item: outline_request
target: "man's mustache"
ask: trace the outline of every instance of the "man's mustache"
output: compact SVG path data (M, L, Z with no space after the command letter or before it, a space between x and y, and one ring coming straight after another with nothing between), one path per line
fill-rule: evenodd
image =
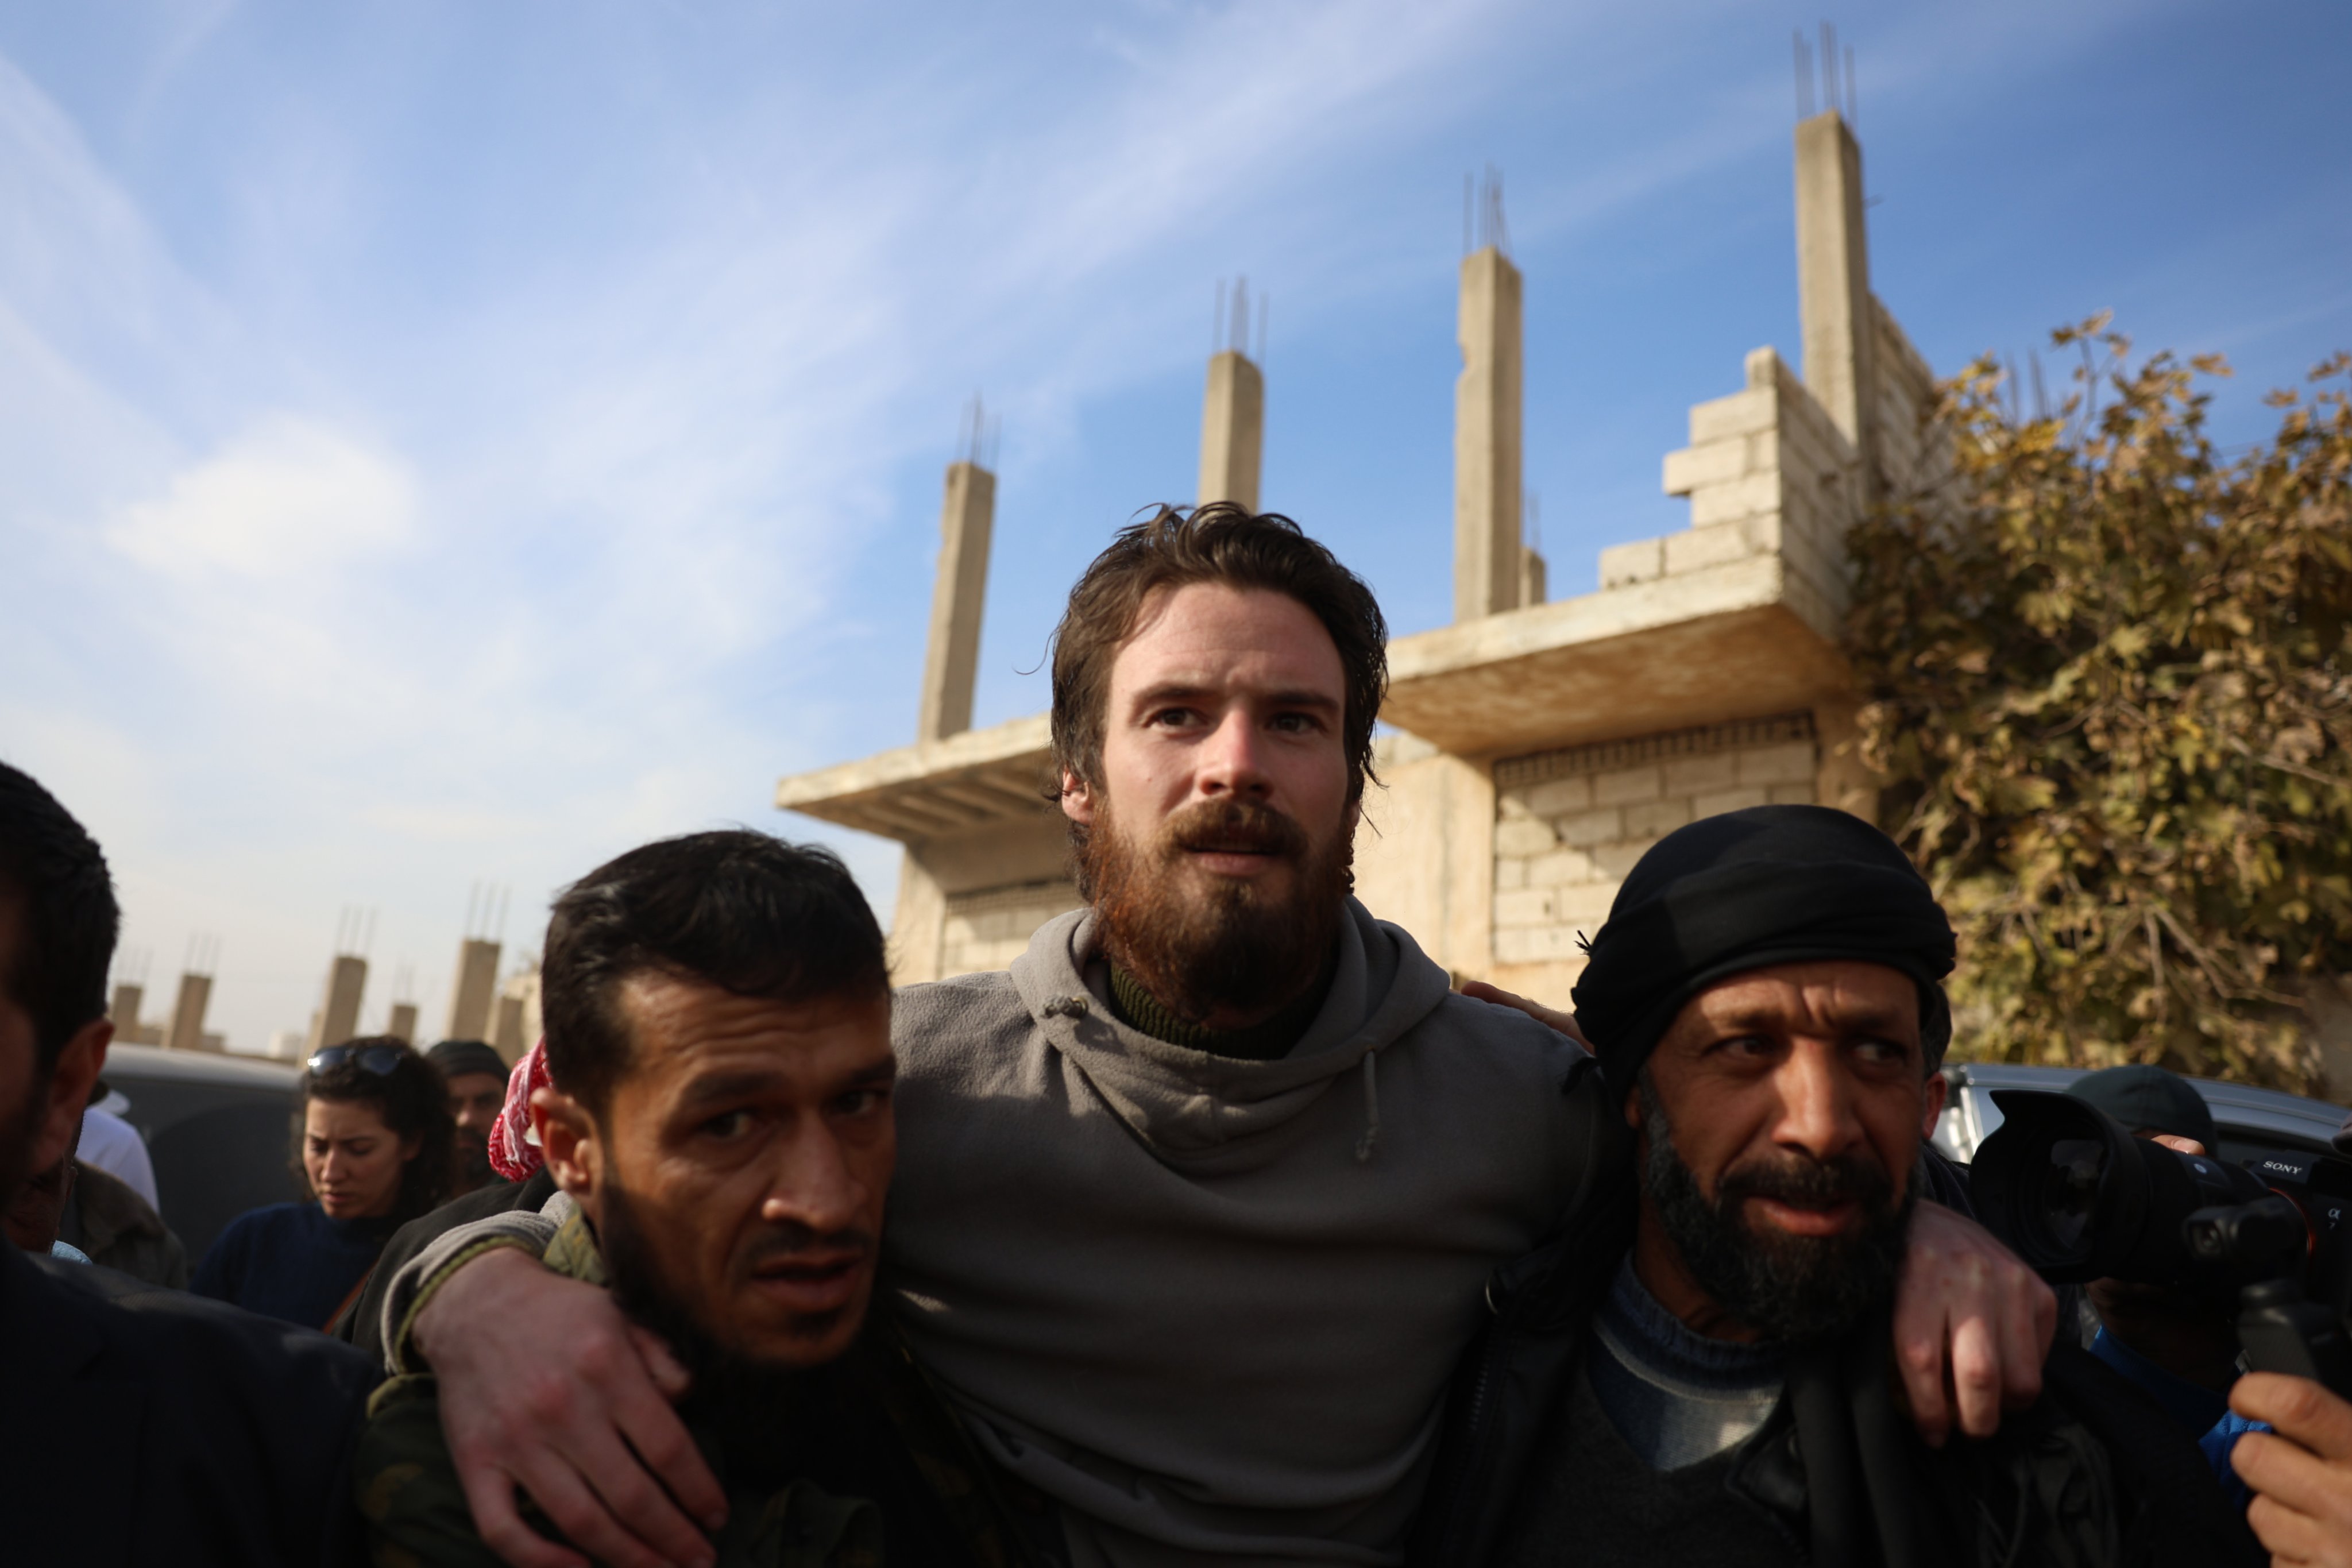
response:
M748 1274L772 1264L795 1262L814 1254L829 1261L865 1261L878 1252L878 1238L873 1232L855 1227L825 1234L796 1222L768 1228L743 1254L739 1267Z
M1795 1207L1823 1208L1853 1201L1872 1214L1882 1211L1891 1200L1892 1182L1881 1163L1860 1154L1842 1154L1822 1162L1792 1152L1781 1158L1763 1156L1741 1163L1725 1173L1717 1185L1716 1206L1724 1211L1750 1197L1779 1201Z
M1305 830L1286 814L1259 802L1233 799L1201 801L1179 810L1162 824L1160 842L1171 850L1189 853L1217 852L1260 854L1286 858L1304 858L1310 845Z

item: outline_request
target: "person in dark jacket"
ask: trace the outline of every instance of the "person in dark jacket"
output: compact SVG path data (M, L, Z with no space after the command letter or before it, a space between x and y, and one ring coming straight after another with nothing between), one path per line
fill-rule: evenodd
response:
M2046 1363L2042 1394L1989 1438L1927 1446L1896 1411L1884 1343L1907 1227L1923 1187L1951 1200L1927 1139L1941 1107L1953 934L1927 887L1892 841L1863 821L1829 808L1774 805L1715 816L1669 835L1642 858L1622 886L1574 993L1579 1023L1596 1053L1570 1091L1617 1110L1618 1146L1575 1230L1496 1280L1493 1321L1451 1401L1446 1452L1416 1538L1420 1561L1451 1565L1690 1562L1746 1564L2197 1563L2261 1561L2190 1440L2141 1393L2081 1351L2062 1345Z
M373 1369L347 1346L214 1302L148 1286L106 1268L39 1258L0 1246L0 1562L109 1568L170 1563L205 1568L299 1568L358 1562L357 1516L348 1501L352 1452ZM63 1162L112 1036L104 987L120 919L105 862L94 841L50 795L22 772L0 763L0 1206L14 1199L30 1174Z
M326 1047L310 1056L299 1087L304 1113L296 1160L312 1196L309 1203L272 1205L240 1215L223 1230L198 1266L194 1291L315 1329L328 1330L356 1300L389 1237L404 1223L436 1208L448 1193L455 1176L455 1131L443 1075L430 1061L396 1037L378 1036Z

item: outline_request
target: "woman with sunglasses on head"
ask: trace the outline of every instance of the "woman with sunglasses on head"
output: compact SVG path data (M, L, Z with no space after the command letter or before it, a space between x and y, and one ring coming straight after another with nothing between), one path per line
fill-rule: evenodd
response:
M398 1038L378 1036L323 1048L311 1056L299 1084L303 1107L296 1157L312 1199L251 1210L226 1226L198 1266L191 1289L263 1314L324 1330L359 1292L388 1237L403 1224L436 1207L449 1194L455 1175L455 1126L444 1077L431 1062Z

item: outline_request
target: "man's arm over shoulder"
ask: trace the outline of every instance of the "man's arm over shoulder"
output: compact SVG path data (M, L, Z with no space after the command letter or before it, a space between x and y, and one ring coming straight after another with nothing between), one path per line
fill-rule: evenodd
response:
M560 1227L561 1218L530 1209L512 1209L463 1224L431 1237L384 1279L378 1326L384 1364L394 1372L418 1371L411 1342L415 1316L434 1294L456 1271L488 1251L502 1248L519 1249L534 1258L542 1256Z
M329 1331L381 1363L384 1360L386 1345L383 1322L385 1297L403 1268L442 1235L463 1225L499 1214L541 1208L555 1190L551 1175L543 1171L520 1183L499 1182L461 1195L398 1228L387 1242L358 1298Z

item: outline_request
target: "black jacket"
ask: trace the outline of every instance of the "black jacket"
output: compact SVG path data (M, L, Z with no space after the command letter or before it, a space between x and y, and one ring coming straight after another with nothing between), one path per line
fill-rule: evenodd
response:
M0 1245L0 1557L12 1564L121 1568L155 1564L291 1568L360 1562L361 1544L349 1474L362 1410L377 1374L363 1356L320 1335L215 1301L148 1285L104 1267L33 1258Z
M1790 1396L1748 1445L1728 1478L1729 1489L1819 1568L1883 1562L1966 1568L2012 1545L1977 1522L1997 1509L2003 1520L2032 1518L2019 1562L2068 1563L2072 1548L2104 1540L2084 1563L2214 1568L2266 1560L2189 1438L2144 1394L2094 1358L2062 1342L2045 1365L2045 1394L2032 1410L2008 1416L1998 1437L1928 1450L1895 1410L1888 1389L1884 1317L1840 1352L1792 1366ZM1412 1540L1412 1568L1485 1568L1499 1549L1547 1425L1566 1400L1592 1315L1633 1237L1637 1197L1633 1139L1590 1062L1580 1062L1563 1090L1584 1108L1594 1155L1552 1241L1497 1272L1487 1288L1488 1321L1458 1372L1449 1395L1438 1462ZM1959 1173L1928 1151L1923 1194L1967 1210ZM1809 1468L1801 1453L1800 1426L1815 1437L1804 1452L1843 1456Z

